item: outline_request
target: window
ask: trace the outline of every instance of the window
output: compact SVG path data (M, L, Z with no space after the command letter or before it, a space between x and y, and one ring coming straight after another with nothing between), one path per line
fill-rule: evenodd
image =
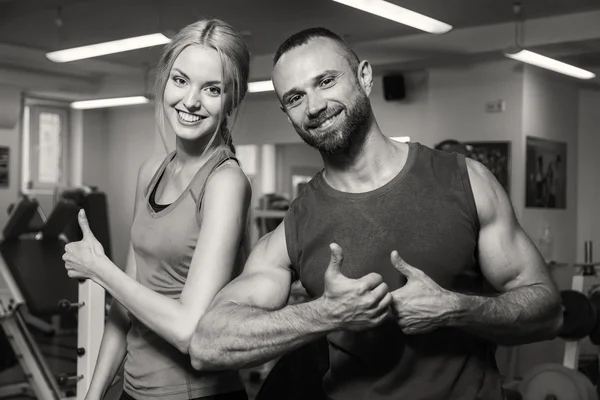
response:
M40 100L29 99L25 101L23 128L22 153L23 160L22 169L22 189L24 193L35 192L53 192L56 187L68 185L68 170L69 110L68 105L64 104Z

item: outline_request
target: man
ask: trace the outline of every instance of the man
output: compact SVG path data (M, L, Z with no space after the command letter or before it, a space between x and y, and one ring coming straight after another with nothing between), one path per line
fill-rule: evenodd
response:
M189 350L194 367L200 369L241 368L262 363L326 334L330 347L330 368L322 383L329 399L436 399L502 399L501 383L494 356L495 344L518 344L554 338L562 322L560 300L538 251L518 224L508 197L491 173L480 164L461 155L432 150L417 143L397 143L381 133L368 100L374 79L368 61L361 62L341 38L326 29L314 28L293 35L276 52L272 79L283 110L303 141L319 150L326 165L292 204L282 224L258 242L248 261L243 274L222 290L200 322ZM291 283L298 278L314 300L296 305L286 305Z

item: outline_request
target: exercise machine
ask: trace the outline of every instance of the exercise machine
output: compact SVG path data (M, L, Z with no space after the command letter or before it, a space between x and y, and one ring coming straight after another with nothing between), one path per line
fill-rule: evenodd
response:
M0 244L0 323L6 342L3 347L13 353L8 356L18 362L24 373L25 382L0 386L0 399L20 395L30 396L45 400L56 400L70 398L79 400L84 398L92 376L103 332L105 312L105 294L102 288L90 280L77 281L68 277L62 259L65 244L71 240L77 240L78 229L73 228L77 223L77 214L82 205L66 195L60 198L50 216L46 220L36 200L24 196L10 212L9 219L3 231L3 240ZM77 371L75 375L62 374L56 377L50 369L30 331L26 315L69 312L77 312ZM106 216L106 206L104 194L87 192L82 206L105 203L102 211L86 209L91 229L101 237L108 232L108 228L98 230L98 214ZM67 389L75 384L77 396L70 396ZM111 251L105 240L104 247Z

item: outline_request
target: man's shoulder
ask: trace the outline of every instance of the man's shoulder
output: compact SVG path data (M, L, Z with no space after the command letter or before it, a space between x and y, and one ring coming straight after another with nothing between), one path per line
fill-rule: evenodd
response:
M465 157L466 164L471 188L475 202L480 222L484 223L489 220L493 220L498 213L505 214L512 214L512 204L508 195L491 171L484 165L480 162L467 157Z
M321 179L322 171L321 171L312 178L307 182L303 186L298 192L297 196L291 201L288 211L293 213L304 212L310 209L309 205L315 201L315 192L319 190L318 180Z

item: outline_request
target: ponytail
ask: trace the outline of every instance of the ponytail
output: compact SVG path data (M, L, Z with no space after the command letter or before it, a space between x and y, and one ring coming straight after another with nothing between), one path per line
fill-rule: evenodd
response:
M237 153L236 152L235 145L234 147L232 136L226 123L222 126L221 131L221 135L224 143L229 147L233 154Z

